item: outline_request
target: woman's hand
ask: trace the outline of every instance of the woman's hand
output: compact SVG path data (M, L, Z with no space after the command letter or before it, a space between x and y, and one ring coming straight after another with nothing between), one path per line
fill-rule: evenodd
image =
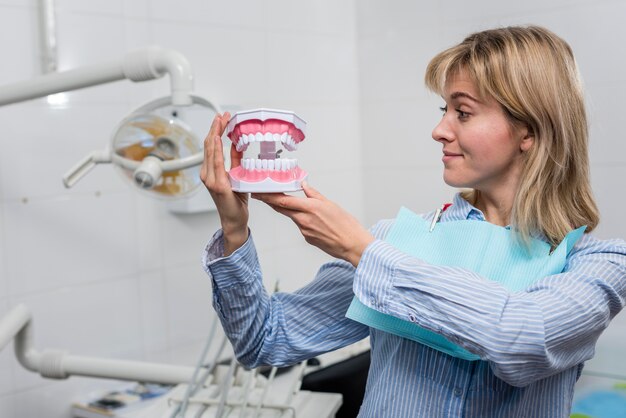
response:
M230 119L230 115L227 111L224 115L217 114L214 119L209 132L204 142L204 159L200 172L200 176L216 205L224 234L224 255L228 256L243 244L248 239L248 221L249 217L248 206L248 194L232 192L228 174L225 169L221 137ZM233 143L230 150L231 162L231 169L240 165L243 152L237 152Z
M278 212L292 219L296 224L307 242L319 248L334 257L346 260L356 267L364 250L375 238L351 215L304 182L303 189L307 198L301 198L284 194L266 193L253 194L252 197L266 203Z

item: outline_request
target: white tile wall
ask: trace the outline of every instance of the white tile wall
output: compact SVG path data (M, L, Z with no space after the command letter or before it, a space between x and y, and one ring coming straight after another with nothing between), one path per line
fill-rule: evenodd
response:
M197 257L194 263L189 263L163 268L165 301L161 308L167 313L166 323L170 342L170 348L175 348L202 341L208 335L212 319L215 315L211 306L211 287L210 280L205 274Z
M11 395L5 396L0 394L0 415L8 417L18 416L15 407L15 396Z
M13 343L10 343L0 354L0 368L3 372L0 375L0 412L2 412L4 408L8 408L8 400L4 405L1 399L2 399L13 392L15 387L14 382L13 365L16 361L13 352ZM0 298L0 315L2 316L9 312L7 298ZM2 416L11 416L9 415L0 414Z
M84 14L97 14L119 16L123 15L125 4L130 3L123 0L92 0L88 3L78 0L56 0L57 10L62 13L69 12L76 12Z
M8 277L5 260L4 261L5 253L4 249L5 247L5 239L4 234L0 234L0 305L5 302L8 295L9 290L8 281ZM0 231L4 231L3 208L0 204Z
M33 28L37 20L37 15L33 7L28 7L18 0L10 2L13 6L2 6L2 12L0 15L0 24L4 29L2 33L6 35L0 37L0 50L5 51L10 51L11 59L4 62L10 62L12 65L4 65L0 66L0 76L3 83L16 82L35 75L40 71L40 67L39 56L36 51L37 42L37 32L29 30L24 30L24 28ZM18 5L21 7L14 7Z
M139 314L140 321L141 325L140 329L144 357L145 361L158 362L164 361L164 353L168 352L169 348L170 334L168 324L168 317L169 313L167 301L166 284L164 275L160 267L152 271L144 272L139 275L138 283L139 303L136 308Z
M139 264L135 252L137 237L131 193L123 193L70 199L61 197L48 199L6 202L4 207L6 247L5 251L10 290L13 296L75 284L94 283L98 281L135 275L139 272Z
M361 154L361 137L358 128L359 115L358 102L351 102L321 105L317 104L302 104L297 106L296 110L307 122L306 138L299 146L298 150L293 153L286 151L284 155L288 158L297 158L299 166L307 171L318 172L359 169L362 165Z
M363 151L364 159L364 165L368 168L430 168L441 169L441 145L432 139L431 132L441 118L439 107L443 105L443 101L433 94L424 94L412 99L379 101L366 102L361 105L361 113L363 120L378 121L383 123L374 123L362 129L365 137L371 138L371 146L364 147Z
M246 28L266 29L266 14L272 11L268 9L266 1L244 0L239 0L228 2L208 2L201 0L185 0L179 3L174 3L167 0L151 0L150 5L150 18L156 21L168 21L181 23L185 25L192 23L198 23L211 26L229 26Z
M334 2L324 1L312 2L281 0L267 0L266 6L267 20L267 25L274 30L297 32L312 32L330 35L353 35L356 22L354 18L354 5L350 2Z
M608 166L623 166L626 153L626 145L621 138L618 124L622 117L619 107L619 103L616 99L616 94L620 94L621 90L626 83L626 77L620 81L614 81L586 83L586 90L590 124L590 158L595 165Z
M626 237L626 224L623 220L623 211L621 208L623 204L620 199L623 199L620 192L623 188L623 179L626 178L626 164L593 164L591 168L592 176L592 185L601 216L601 221L595 233L602 238L622 238Z
M271 32L268 38L267 58L270 64L267 70L270 83L273 87L269 93L273 101L295 101L319 103L338 102L344 103L353 101L357 94L358 83L355 76L356 62L356 56L354 50L354 37L348 36L338 36L334 37L303 32L285 34L277 32Z
M621 50L623 2L590 0L512 3L483 0L473 3L396 1L393 7L383 0L294 2L285 0L210 2L202 1L130 0L99 1L58 0L59 69L118 60L129 50L154 44L181 51L193 65L196 93L230 107L268 106L295 110L310 123L307 138L295 156L310 174L310 183L369 226L379 218L393 217L401 204L422 212L449 200L454 191L442 185L438 145L429 136L439 116L439 100L425 92L422 79L426 63L435 52L455 42L471 31L501 24L531 22L548 25L569 40L577 54L587 87L592 125L593 182L604 219L597 234L626 236L621 220L620 180L625 173L618 98L625 93L624 54L608 52ZM62 187L60 176L88 152L105 147L115 125L133 108L168 93L169 79L141 83L119 82L69 93L67 105L53 109L42 99L0 108L0 231L0 315L19 302L28 303L35 316L35 341L37 348L64 348L75 354L194 364L213 317L210 284L199 263L202 249L220 223L217 214L172 215L163 203L133 192L111 166L98 167L71 190ZM294 290L309 280L328 256L306 244L292 222L256 201L250 203L252 229L268 286L280 278L282 290ZM46 380L20 368L10 348L0 353L0 391L0 416L23 418L37 416L68 417L70 401L94 389L115 383L77 377L61 382ZM0 24L9 35L0 37L6 65L0 66L0 85L34 77L40 72L36 1L0 0Z

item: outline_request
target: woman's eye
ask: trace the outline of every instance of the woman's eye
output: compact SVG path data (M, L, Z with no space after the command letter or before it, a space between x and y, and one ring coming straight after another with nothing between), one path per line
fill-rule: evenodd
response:
M465 118L469 117L469 113L462 111L458 109L456 109L457 114L459 119L467 119Z
M445 114L447 111L447 105L445 106L439 107L439 110L443 113Z

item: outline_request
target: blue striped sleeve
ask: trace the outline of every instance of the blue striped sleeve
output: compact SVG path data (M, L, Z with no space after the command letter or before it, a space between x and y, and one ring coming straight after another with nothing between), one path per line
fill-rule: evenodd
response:
M262 274L251 234L245 244L227 257L223 257L223 232L218 231L207 246L203 259L203 265L213 284L213 304L239 361L247 367L256 367L260 365L272 365L281 366L295 363L350 344L367 337L370 331L366 326L346 318L345 314L353 296L352 288L354 267L345 261L334 261L323 265L312 282L293 293L275 293L270 296L263 287Z
M499 284L488 280L470 271L458 268L431 265L403 253L383 241L375 241L365 250L355 275L354 292L361 302L378 311L406 320L410 320L427 329L441 334L453 342L491 362L495 374L511 385L523 386L577 365L593 356L595 342L610 320L623 308L626 295L626 246L623 241L601 241L586 235L571 253L565 272L544 278L522 292L509 292Z

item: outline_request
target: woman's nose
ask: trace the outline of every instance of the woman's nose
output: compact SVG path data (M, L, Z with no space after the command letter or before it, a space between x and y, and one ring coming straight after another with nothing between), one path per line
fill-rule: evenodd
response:
M446 121L446 116L445 113L439 122L432 131L432 137L434 140L439 142L444 141L448 142L452 140L453 137L449 127Z

